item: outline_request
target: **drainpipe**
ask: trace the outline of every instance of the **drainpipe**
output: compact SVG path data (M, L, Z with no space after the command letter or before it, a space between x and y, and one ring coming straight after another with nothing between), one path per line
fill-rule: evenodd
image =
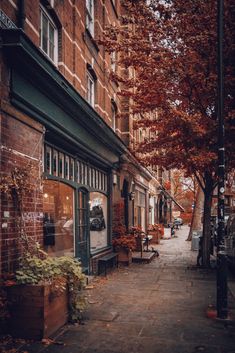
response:
M18 0L18 27L24 30L25 20L25 7L24 0Z

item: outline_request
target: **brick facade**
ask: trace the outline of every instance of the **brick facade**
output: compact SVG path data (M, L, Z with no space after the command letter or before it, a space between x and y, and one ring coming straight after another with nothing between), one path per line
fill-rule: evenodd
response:
M7 57L6 52L9 48L0 51L0 66L1 150L1 176L7 175L16 167L26 167L30 164L34 165L34 171L31 176L34 180L35 190L24 197L24 216L27 234L35 241L42 242L43 194L42 180L43 176L43 158L44 138L47 142L56 141L59 151L64 146L69 149L64 153L73 153L75 159L77 154L76 136L72 136L71 127L70 134L65 137L63 130L67 128L68 121L64 120L64 126L58 124L69 116L71 125L76 127L84 117L75 108L79 97L80 103L87 115L93 116L90 121L102 119L106 124L97 124L104 127L106 136L115 141L116 147L110 147L111 141L102 145L101 150L110 149L112 156L110 161L106 161L105 172L111 175L111 169L115 168L118 179L118 185L111 185L113 194L113 202L125 201L127 226L132 224L133 214L133 203L129 196L133 182L137 173L142 174L147 186L151 177L138 167L138 163L128 153L130 165L122 171L121 154L126 152L126 146L132 143L132 126L130 118L115 121L116 138L107 126L113 128L113 106L117 114L123 110L128 111L128 101L121 99L118 95L120 88L117 83L110 79L112 64L110 54L104 51L103 47L97 45L97 41L102 34L105 26L117 22L120 11L120 1L106 0L94 0L94 36L86 27L86 1L74 0L63 1L59 0L23 1L24 7L22 14L18 6L19 2L15 0L6 0L1 5L1 10L12 22L17 30L21 21L22 25L22 37L25 45L24 52L25 58L24 69L14 61L14 54ZM17 216L12 200L3 195L2 200L1 217L0 260L2 272L14 270L20 251L17 240L18 236L15 220ZM58 58L54 64L40 48L40 10L42 6L56 27L58 35ZM35 82L41 82L39 76L26 62L36 65L30 58L29 47L38 55L39 65L43 62L44 87L36 86ZM87 79L87 73L92 75L95 85L95 98L93 112L83 100L87 98L88 89ZM49 87L57 85L58 96L64 89L66 108L61 101L56 101L57 93L51 98L50 88L46 89L47 80L51 80ZM41 99L48 102L45 108L38 105L37 95ZM100 255L96 253L92 260L92 269L96 271L96 260ZM74 99L74 110L69 111L70 107L67 102ZM50 114L54 115L56 125L51 127ZM99 131L100 135L98 140L103 143L103 132L101 127ZM124 180L130 186L123 195ZM146 196L146 218L148 213L148 200ZM32 87L32 102L29 94ZM120 166L115 166L120 157ZM13 100L17 94L17 104ZM20 84L24 89L21 95ZM88 124L85 129L91 130ZM95 138L93 130L90 134ZM112 159L113 168L109 164ZM15 47L16 52L21 47ZM87 124L83 121L81 127ZM103 152L102 159L107 153ZM111 203L112 195L109 195ZM64 145L58 146L60 142ZM31 77L28 72L32 73Z

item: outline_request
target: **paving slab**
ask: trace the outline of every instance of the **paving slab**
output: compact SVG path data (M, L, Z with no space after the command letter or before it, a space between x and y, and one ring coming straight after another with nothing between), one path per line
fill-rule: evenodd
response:
M32 342L25 345L16 346L14 353L133 353L235 353L235 324L213 320L206 317L206 311L209 305L216 304L216 270L207 270L196 267L196 260L197 252L191 250L191 243L186 241L188 234L189 228L185 226L176 232L177 237L161 240L161 244L154 245L161 255L147 264L141 263L134 263L127 267L120 267L105 278L93 278L89 283L87 294L89 305L87 310L84 314L84 325L68 325L62 328L55 337L55 344L46 346L39 342ZM235 298L233 294L234 276L232 275L228 277L232 288L229 292L228 298L230 311L234 316L235 308Z

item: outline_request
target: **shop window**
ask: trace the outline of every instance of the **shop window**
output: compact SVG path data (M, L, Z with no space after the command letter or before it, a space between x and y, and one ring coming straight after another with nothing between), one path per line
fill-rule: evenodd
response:
M65 255L74 256L74 189L60 182L49 180L45 180L43 190L43 223L44 245L45 251L54 256L61 256Z
M47 173L52 174L51 166L52 164L52 149L48 146L46 146L45 151L45 170Z
M86 0L86 29L88 30L92 37L94 37L94 0Z
M69 179L69 158L67 155L65 158L65 177L68 181Z
M40 47L45 54L56 64L57 64L58 58L58 30L54 22L46 10L41 6L40 9Z
M59 153L59 177L64 178L64 155L63 153Z
M90 202L89 200L90 207L90 239L91 251L93 252L100 249L104 248L108 245L107 232L107 197L99 192L90 192Z
M70 158L70 180L74 181L75 170L74 169L74 159Z
M58 176L58 151L54 150L53 151L53 174L54 176Z

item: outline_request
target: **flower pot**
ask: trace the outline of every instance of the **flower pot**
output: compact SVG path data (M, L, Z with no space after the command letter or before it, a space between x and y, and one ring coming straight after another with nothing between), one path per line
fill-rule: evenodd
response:
M34 339L38 340L49 337L51 335L66 323L68 319L68 293L66 289L62 291L57 289L52 285L48 284L42 285L15 285L7 288L7 295L9 303L9 308L10 316L8 320L8 332L14 337L18 337L28 339Z
M152 235L153 238L151 240L152 243L160 244L161 235L159 231L160 230L151 230L153 231L148 231L149 236L150 235Z
M121 264L129 265L132 261L132 251L128 249L124 248L120 248L117 250L118 256L118 263L123 263Z

